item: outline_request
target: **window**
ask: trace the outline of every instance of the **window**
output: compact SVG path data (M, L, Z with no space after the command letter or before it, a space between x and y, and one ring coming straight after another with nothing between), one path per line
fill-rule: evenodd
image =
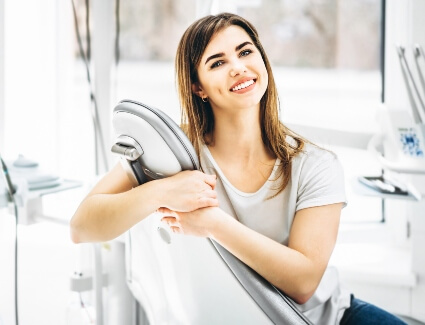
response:
M112 66L111 99L112 105L124 98L130 98L161 108L178 122L180 114L174 81L173 62L177 44L183 32L196 17L211 11L233 11L245 17L255 25L273 66L280 96L282 120L290 126L305 126L324 129L371 133L376 131L374 116L381 97L380 54L381 0L304 0L300 1L268 0L149 0L143 1L128 0L119 2L119 45L120 60L117 67ZM46 0L34 4L28 0L24 3L32 8L24 18L33 27L24 30L19 23L20 8L11 1L7 1L5 27L5 129L5 155L11 159L22 153L47 165L64 177L87 180L94 172L94 139L90 111L90 100L84 65L79 58L70 3L58 3L52 8ZM84 45L86 44L84 0L75 0ZM376 165L368 172L365 165L360 174L376 174ZM91 19L92 39L96 37L95 23ZM320 144L331 147L331 141L318 139ZM110 14L111 25L115 24L112 4ZM355 200L351 199L345 213L349 212ZM375 198L376 204L376 212L380 209L381 202ZM354 175L357 171L350 167L345 169ZM114 28L110 29L109 36L114 38ZM351 186L347 179L347 190ZM17 125L23 132L17 132Z
M275 75L282 103L282 118L288 123L308 125L334 129L373 132L376 127L373 116L381 97L380 51L381 47L381 0L341 0L337 1L325 0L306 0L302 1L274 0L263 1L259 0L241 1L197 1L198 8L202 5L212 11L233 11L245 17L256 26L263 44L275 70ZM136 1L130 0L121 3L120 34L120 55L122 72L129 66L145 65L145 69L137 70L141 80L145 75L153 76L159 64L173 69L172 65L177 44L184 30L196 17L195 1L187 0ZM133 73L132 80L137 78Z

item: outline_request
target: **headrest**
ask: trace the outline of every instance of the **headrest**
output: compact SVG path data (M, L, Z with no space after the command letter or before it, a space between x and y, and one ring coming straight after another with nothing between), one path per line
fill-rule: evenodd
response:
M187 137L177 124L166 114L160 110L132 100L123 100L114 108L112 124L117 138L111 150L115 153L121 156L124 168L126 169L128 175L134 186L139 185L151 179L157 179L173 175L181 171L199 169L199 161L195 151L191 143Z

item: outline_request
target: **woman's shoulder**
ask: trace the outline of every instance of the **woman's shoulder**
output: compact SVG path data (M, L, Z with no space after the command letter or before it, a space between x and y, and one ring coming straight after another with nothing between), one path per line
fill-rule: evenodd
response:
M303 151L307 159L314 159L333 160L338 159L337 155L332 151L328 149L322 147L313 143L307 143L309 142L305 143L305 146Z
M302 150L298 155L294 157L292 161L292 165L293 171L297 173L296 170L300 172L304 171L305 172L316 170L316 171L321 170L325 168L333 169L336 165L341 165L336 154L330 150L329 150L311 142L307 141L306 141L303 146ZM296 141L292 139L291 141Z
M337 155L333 152L316 144L309 141L305 141L302 150L299 155L294 158L301 161L306 160L333 160L337 159ZM290 136L286 136L286 141L292 146L296 146L297 144L296 140Z

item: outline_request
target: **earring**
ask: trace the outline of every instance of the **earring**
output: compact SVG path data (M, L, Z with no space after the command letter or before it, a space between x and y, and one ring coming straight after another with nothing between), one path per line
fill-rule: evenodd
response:
M204 103L208 102L208 97L201 97L201 98Z

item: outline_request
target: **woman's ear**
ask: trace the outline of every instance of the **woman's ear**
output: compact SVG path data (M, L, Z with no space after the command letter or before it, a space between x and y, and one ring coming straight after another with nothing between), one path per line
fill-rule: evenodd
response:
M200 85L198 82L196 82L192 84L192 92L198 96L202 98L205 97L206 97L205 94Z

